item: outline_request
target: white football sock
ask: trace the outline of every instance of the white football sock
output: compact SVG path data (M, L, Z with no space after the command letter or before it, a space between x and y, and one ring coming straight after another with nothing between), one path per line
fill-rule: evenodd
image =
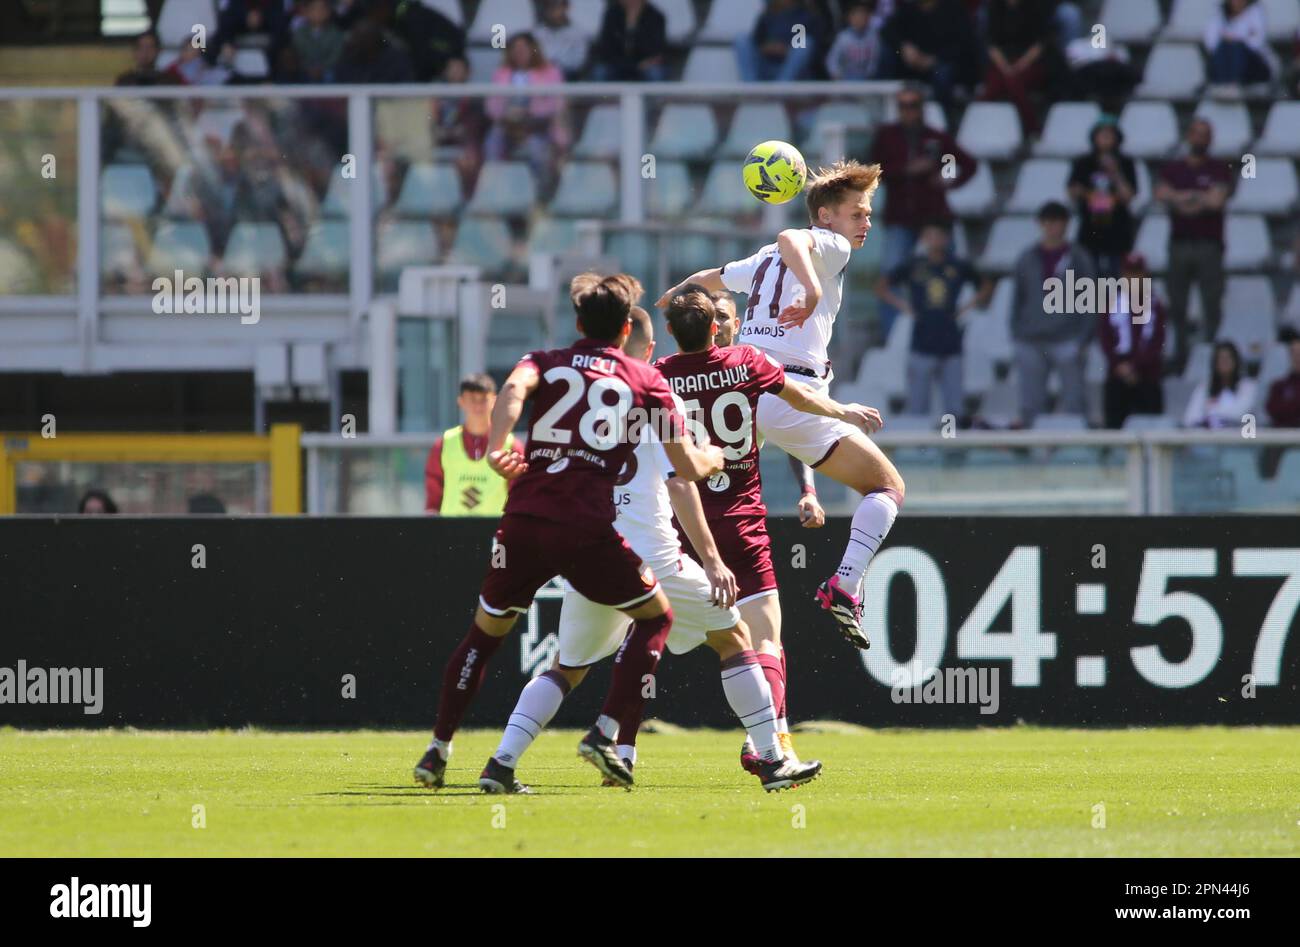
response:
M565 688L544 673L530 681L524 688L506 726L499 746L493 756L499 763L512 768L516 767L519 760L559 709L566 694Z
M776 729L778 733L789 733L789 727L787 718L779 717L776 722Z
M867 566L891 528L898 513L896 502L887 493L874 492L865 496L853 514L849 541L837 572L843 588L851 594L857 595Z
M619 744L616 747L617 754L620 759L632 764L636 763L636 749L635 745Z
M452 741L443 741L433 738L426 749L431 750L436 749L443 760L448 760L451 754L452 748Z
M747 732L755 747L757 753L768 760L780 759L781 753L776 735L776 715L772 703L771 690L755 657L752 662L740 663L724 667L721 673L722 685L727 701Z

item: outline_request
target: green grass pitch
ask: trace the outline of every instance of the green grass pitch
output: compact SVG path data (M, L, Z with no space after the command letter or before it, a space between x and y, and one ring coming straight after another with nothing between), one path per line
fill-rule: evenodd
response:
M536 795L504 797L479 794L476 775L498 739L494 730L458 734L447 788L437 793L415 787L409 774L428 737L418 732L298 732L0 731L0 855L7 856L334 856L671 855L1244 856L1300 854L1300 728L1100 730L1019 729L798 734L800 755L827 763L822 778L793 792L766 794L737 766L738 734L709 731L643 735L635 790L600 789L595 770L576 757L577 731L546 732L518 773Z

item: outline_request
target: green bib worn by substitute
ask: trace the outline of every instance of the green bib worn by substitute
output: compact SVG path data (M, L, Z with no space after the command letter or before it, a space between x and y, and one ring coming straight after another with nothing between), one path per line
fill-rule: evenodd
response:
M462 427L458 426L445 432L441 460L444 477L444 490L439 513L443 516L501 516L507 496L507 482L490 468L486 456L478 460L470 459L463 444ZM508 435L505 446L508 450L513 444L513 435Z

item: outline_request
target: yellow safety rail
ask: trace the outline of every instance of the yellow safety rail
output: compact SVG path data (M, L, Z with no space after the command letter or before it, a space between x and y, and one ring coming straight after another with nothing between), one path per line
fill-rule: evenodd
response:
M302 513L300 426L295 424L274 424L268 435L240 434L64 434L45 439L38 433L9 433L3 435L3 452L0 458L0 516L16 512L16 465L22 461L109 463L270 463L271 514L290 515Z

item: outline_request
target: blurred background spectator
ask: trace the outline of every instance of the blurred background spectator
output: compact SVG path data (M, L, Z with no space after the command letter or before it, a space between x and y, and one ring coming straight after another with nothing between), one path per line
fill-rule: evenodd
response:
M457 402L463 423L444 432L434 443L427 457L425 471L425 512L443 516L500 516L506 499L506 483L492 471L487 462L487 450L492 411L496 400L497 386L489 374L475 373L464 377L460 382ZM522 453L521 441L510 434L505 443L505 449Z
M983 100L1010 101L1015 105L1025 134L1036 135L1041 127L1037 112L1030 100L1030 95L1040 90L1047 79L1045 51L1050 43L1049 32L1052 28L1047 7L1039 0L989 0L987 24L987 44L988 66L984 76Z
M1209 56L1207 73L1211 82L1237 85L1267 82L1272 74L1265 56L1267 45L1267 27L1263 5L1256 0L1224 0L1220 9L1213 14L1206 27L1203 41Z
M156 32L149 30L137 36L133 48L133 67L119 76L116 81L117 86L146 86L176 84L176 78L156 68L160 50L159 38Z
M993 282L984 279L978 295L959 306L959 298L965 286L975 286L979 279L973 264L952 254L948 221L931 221L922 226L920 240L924 255L905 262L881 277L876 290L881 298L913 320L907 366L907 393L906 414L929 415L932 388L937 383L940 389L942 413L961 419L965 413L962 377L963 317L972 308L986 306L993 292Z
M1163 301L1153 295L1148 300L1148 310L1145 314L1133 312L1132 280L1150 279L1146 261L1142 254L1132 253L1123 258L1120 274L1125 283L1111 312L1100 315L1098 330L1100 345L1107 362L1107 372L1104 391L1105 427L1116 429L1123 427L1125 421L1131 414L1160 415L1164 409L1162 381L1164 344L1166 332L1167 312Z
M486 112L492 123L484 146L487 160L502 160L518 151L524 152L538 179L542 191L550 191L556 179L558 155L568 147L569 137L563 98L547 96L513 96L499 95L487 99ZM527 32L513 35L506 45L503 64L493 73L493 85L520 87L558 85L565 81L559 69L548 62L533 36Z
M1240 426L1244 415L1253 411L1256 395L1256 382L1244 374L1240 354L1236 345L1229 341L1221 341L1214 346L1209 379L1198 384L1185 410L1183 425L1190 428L1197 427L1219 428Z
M111 515L118 514L119 508L106 491L99 489L90 489L80 499L77 512L83 515Z
M308 0L303 7L303 16L293 32L291 44L296 55L298 68L308 81L317 83L331 81L334 69L342 52L344 41L344 34L334 22L328 0Z
M1161 170L1154 197L1168 206L1170 215L1167 283L1170 297L1170 319L1175 332L1175 364L1180 371L1189 353L1188 304L1192 283L1198 286L1204 317L1204 339L1209 342L1216 338L1221 319L1221 307L1224 288L1224 208L1232 187L1233 175L1228 163L1208 157L1213 134L1209 121L1196 117L1186 131L1187 152L1184 157L1166 163Z
M483 161L483 140L486 132L487 122L482 100L478 98L449 96L432 101L433 135L436 145L453 157L461 177L465 194L473 192ZM443 82L450 85L465 84L469 78L469 65L463 58L452 58L448 63L441 78Z
M1074 281L1091 279L1097 274L1091 255L1080 245L1070 243L1066 236L1070 215L1065 205L1052 200L1041 207L1037 216L1041 236L1039 242L1027 248L1019 257L1012 274L1013 285L1011 327L1020 392L1020 419L1025 426L1032 426L1034 419L1047 410L1049 373L1056 371L1061 388L1056 412L1080 416L1084 414L1083 366L1086 349L1096 330L1095 317L1080 313L1047 311L1045 281L1053 278L1068 282L1072 272Z
M667 78L666 55L667 51L666 20L662 12L647 0L609 0L595 48L593 76L597 81L661 81Z
M1101 276L1114 276L1118 273L1121 259L1132 249L1135 232L1130 206L1137 190L1137 176L1134 161L1121 153L1123 135L1113 118L1104 117L1093 127L1089 138L1091 151L1073 160L1067 187L1080 219L1078 240L1092 254Z
M419 0L402 0L391 14L392 31L401 39L410 55L414 81L421 82L435 81L441 76L452 59L466 56L466 37L463 30L440 12ZM387 22L380 13L380 24ZM387 5L392 0L382 0Z
M885 62L882 69L882 78L919 80L928 84L937 98L946 105L951 103L954 91L960 88L965 94L974 86L978 69L979 47L971 20L960 0L902 0L883 27Z
M167 75L175 84L192 85L224 85L232 79L233 72L229 64L232 57L228 55L217 59L215 63L209 62L205 57L202 50L195 46L187 39L179 44L177 57L166 70Z
M413 64L405 46L392 34L373 19L362 19L348 32L335 72L335 82L347 84L360 84L410 82L414 80Z
M215 34L210 37L207 46L207 54L210 62L215 62L218 57L228 56L238 42L260 37L265 43L270 61L276 61L279 51L288 41L290 15L293 5L285 0L226 0L219 9Z
M920 227L926 221L950 221L954 218L945 196L949 189L961 186L974 175L978 164L947 132L927 126L923 120L924 95L918 87L908 86L897 95L898 121L880 126L874 139L869 160L882 166L888 190L884 211L883 272L892 272L914 254ZM886 302L881 308L879 321L881 340L887 339L898 310Z
M735 47L740 74L743 81L795 81L810 78L814 59L821 51L817 46L816 14L804 0L767 0L751 31L736 37Z
M581 78L587 59L591 39L582 28L569 19L569 0L542 0L540 20L534 31L537 40L546 58L563 72L566 79L572 81Z
M836 36L827 55L826 66L830 78L834 80L869 80L879 78L882 60L882 33L884 18L877 14L875 1L860 0L849 5L845 11L845 25Z
M1274 381L1270 386L1266 403L1266 409L1272 425L1277 427L1300 428L1300 333L1290 330L1283 333L1282 340L1286 345L1289 359L1289 371L1287 375Z

